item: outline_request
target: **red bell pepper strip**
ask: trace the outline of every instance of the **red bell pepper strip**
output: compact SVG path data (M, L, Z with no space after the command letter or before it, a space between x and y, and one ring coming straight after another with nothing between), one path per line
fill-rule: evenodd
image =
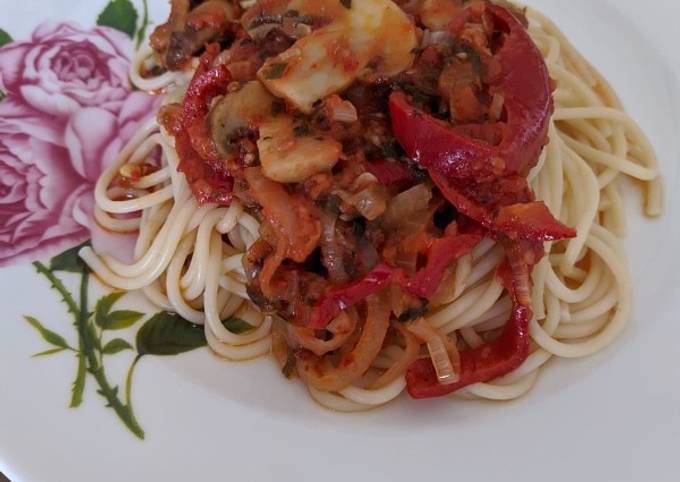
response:
M384 263L381 263L370 272L363 279L345 286L336 287L329 291L313 309L310 321L307 326L314 329L323 329L335 318L343 311L365 299L369 296L381 290L394 280L399 271Z
M446 396L472 384L489 381L502 376L518 368L528 358L530 343L528 327L531 316L531 310L524 306L518 305L513 307L512 315L500 337L492 342L471 350L461 352L460 378L457 383L448 385L440 384L431 359L423 358L415 361L408 369L406 375L407 389L410 396L415 399L425 399Z
M454 262L461 257L471 252L474 248L482 240L482 236L476 235L458 235L454 236L447 236L443 238L435 240L429 250L427 260L426 266L405 281L405 289L410 293L421 298L428 298L435 294L443 279L446 270Z
M220 51L219 44L210 44L201 58L199 65L188 87L182 109L179 132L175 132L176 147L180 161L178 169L187 179L197 200L202 203L214 202L223 205L228 205L231 201L234 180L220 160L213 141L210 137L207 124L207 118L212 100L217 96L225 94L232 77L225 65L211 66Z
M227 88L232 79L229 70L223 65L212 66L213 62L220 52L219 44L211 44L206 48L206 52L201 56L199 64L187 89L186 95L183 104L183 126L187 128L199 122L203 121L208 114L210 109L210 104L213 99L218 96L223 95L227 92Z
M500 336L493 341L460 353L460 380L456 383L447 385L439 383L435 369L430 358L423 358L415 361L406 372L407 390L412 398L419 399L442 397L476 383L489 381L505 375L516 369L527 359L530 349L529 323L532 316L527 295L530 290L529 274L531 265L526 262L527 258L537 263L540 257L527 255L527 253L537 254L541 248L525 242L516 242L507 249L509 261L499 268L498 275L506 289L510 292L513 304L511 316Z
M396 283L413 295L422 298L427 298L433 295L441 284L446 269L459 258L469 253L481 240L483 236L476 234L465 234L448 236L435 240L429 250L426 265L413 275L409 276L402 270L382 262L362 279L351 284L332 288L313 308L310 320L307 326L316 329L323 329L336 317L343 311L384 288L391 283Z
M367 161L365 163L366 170L375 176L381 184L386 186L399 185L403 184L413 179L411 172L400 161L390 161L386 159L379 159L381 160Z
M535 164L545 143L553 106L551 81L544 61L540 52L521 23L507 9L488 3L485 9L494 23L496 32L506 35L499 51L494 56L500 66L500 73L487 81L491 97L497 94L503 97L507 121L498 124L453 126L447 122L439 120L414 107L403 92L395 92L391 95L389 104L394 134L408 155L423 166L448 178L485 180L513 174L526 175ZM495 145L482 141L465 134L470 131L493 129L502 139Z
M543 202L536 202L516 203L491 209L465 195L454 183L435 173L431 173L431 178L444 197L455 206L460 213L472 219L491 231L502 233L511 238L521 238L536 241L552 241L572 238L577 235L575 230L562 224L554 218Z
M576 232L558 222L543 203L533 202L533 196L524 176L536 163L546 139L549 120L553 107L550 78L541 55L521 23L507 9L488 3L484 6L486 18L491 18L496 32L505 35L502 45L494 57L501 71L488 81L489 93L503 96L507 120L503 123L455 126L435 118L412 106L404 92L394 92L389 99L393 131L409 156L428 169L431 177L444 196L461 213L494 232L503 234L513 239L520 238L536 241L551 241L575 237ZM466 134L478 131L483 132L493 130L500 135L500 142L496 144L485 142ZM471 10L467 9L448 26L455 36L472 16Z
M232 202L234 179L226 172L220 171L210 164L194 149L190 136L185 130L175 135L175 146L179 157L181 161L177 170L183 173L192 189L194 196L199 203L216 203L220 205L228 205Z

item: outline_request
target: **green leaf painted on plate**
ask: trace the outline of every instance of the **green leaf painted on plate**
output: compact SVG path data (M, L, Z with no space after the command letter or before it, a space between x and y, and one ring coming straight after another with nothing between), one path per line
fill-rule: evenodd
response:
M54 346L59 347L65 349L70 349L70 347L64 338L60 335L44 327L36 318L29 316L24 316L24 319L39 332L42 338L47 342Z
M139 312L128 310L124 310L120 311L115 311L108 314L105 318L105 322L102 329L111 330L121 330L129 327L135 324L139 320L144 317L144 314Z
M95 307L95 322L100 328L104 328L108 322L107 317L111 311L113 304L126 294L126 292L114 292L99 299Z
M124 401L120 398L118 386L111 384L106 374L103 355L116 353L133 348L129 343L121 339L112 340L101 350L101 335L103 330L97 328L94 318L96 313L90 312L88 302L90 273L84 264L80 272L81 278L78 302L55 272L40 262L33 262L34 266L40 275L44 276L59 294L68 307L68 312L72 314L78 337L78 350L69 346L63 337L47 329L36 318L25 316L26 321L38 331L43 338L58 348L45 351L38 356L46 356L66 349L76 352L78 359L78 370L72 386L71 407L77 407L82 404L85 385L89 373L98 387L97 392L106 399L106 407L111 408L130 431L138 438L144 439L144 432L134 414L130 395L132 370L140 357L135 358L126 380L126 392ZM111 312L112 305L125 293L115 293L100 300L99 312L108 322L128 324L131 319L139 319L136 312ZM73 270L74 256L65 254L52 261L55 270Z
M41 352L37 353L33 355L32 354L32 358L36 358L48 356L62 352L66 349L64 348L59 347L51 349Z
M60 271L80 273L85 266L85 264L82 259L78 256L78 252L84 247L90 245L90 240L80 245L69 249L51 259L50 264L50 271L56 272Z
M224 321L223 322L224 327L232 333L237 334L242 334L253 330L255 327L251 325L243 320L239 318L232 317Z
M102 349L102 353L106 355L113 355L121 352L127 350L131 350L133 349L132 345L125 340L120 338L116 338L108 342Z
M13 41L13 40L9 33L4 30L0 28L0 47L1 47Z
M95 309L95 322L102 330L119 330L127 328L133 325L145 315L137 311L125 310L115 311L111 312L114 303L127 293L123 292L116 292L103 297L98 300Z
M125 33L133 38L135 34L138 18L138 13L133 4L128 0L111 0L98 17L97 21L97 25L111 27Z
M203 328L192 324L178 315L164 312L155 315L144 324L137 334L136 341L137 352L141 355L157 355L161 356L181 354L202 347L207 344Z

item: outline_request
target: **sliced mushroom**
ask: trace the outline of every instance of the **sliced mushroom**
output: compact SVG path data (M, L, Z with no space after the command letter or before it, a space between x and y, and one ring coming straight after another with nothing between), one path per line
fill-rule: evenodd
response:
M260 138L257 143L263 172L269 179L283 183L295 183L302 182L314 174L330 171L338 161L342 150L342 145L334 139L314 134L303 124L297 124L293 118L286 116L279 116L267 120L259 125Z
M246 129L254 128L255 124L271 114L272 108L272 103L276 100L259 81L252 81L247 83L239 90L226 95L212 108L209 119L212 138L220 155L224 158L233 156L232 142Z
M408 68L414 59L413 49L417 46L415 26L405 13L391 0L364 0L352 2L349 8L343 7L334 12L335 18L331 23L296 42L291 48L275 57L268 59L258 73L258 77L269 90L277 96L285 98L303 112L310 113L314 102L345 89L361 76L390 77Z

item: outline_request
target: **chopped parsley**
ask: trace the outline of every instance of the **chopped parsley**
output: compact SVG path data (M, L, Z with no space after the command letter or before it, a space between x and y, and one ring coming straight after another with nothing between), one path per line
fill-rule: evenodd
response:
M294 136L299 138L300 137L305 137L310 135L311 134L311 130L309 125L304 119L301 123L294 127L293 132Z
M405 323L424 316L427 311L427 303L424 303L420 306L416 307L412 307L403 312L398 318L401 323Z

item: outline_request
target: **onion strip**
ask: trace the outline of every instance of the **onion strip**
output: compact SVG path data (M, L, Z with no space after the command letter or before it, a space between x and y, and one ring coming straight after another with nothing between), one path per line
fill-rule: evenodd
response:
M407 326L408 330L427 344L428 350L440 384L446 385L457 383L460 379L460 359L458 351L448 338L434 328L423 318L419 318ZM454 367L454 362L457 367Z
M354 349L343 357L338 367L324 370L324 361L307 350L298 355L297 367L299 375L306 384L315 389L326 392L337 392L359 381L369 368L381 349L389 327L389 320L390 312L381 294L370 296L367 301L368 311L361 335Z

